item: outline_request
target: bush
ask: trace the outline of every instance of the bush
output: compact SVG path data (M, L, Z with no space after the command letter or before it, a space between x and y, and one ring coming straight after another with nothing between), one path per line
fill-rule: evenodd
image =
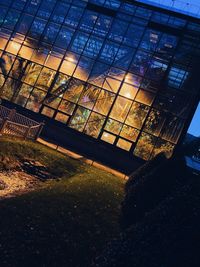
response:
M154 159L150 162L145 164L139 171L132 175L126 186L126 193L124 201L122 202L121 209L120 224L122 229L126 229L126 228L142 219L145 215L148 212L154 208L165 198L178 186L184 183L187 179L187 175L188 171L183 158L179 157L173 158L167 160L162 154Z
M132 184L133 186L138 182L139 182L142 177L145 176L150 170L152 173L153 169L154 169L163 162L167 160L165 154L163 153L161 153L156 156L156 157L151 160L147 162L142 166L140 167L134 172L130 175L128 180L125 186L125 191L127 194L130 188L131 190Z

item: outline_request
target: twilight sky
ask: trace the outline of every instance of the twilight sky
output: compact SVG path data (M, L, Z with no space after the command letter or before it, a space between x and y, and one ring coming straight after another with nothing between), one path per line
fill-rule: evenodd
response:
M200 137L200 102L199 104L195 114L191 124L188 130L189 133L195 136Z
M177 9L181 12L189 14L190 12L190 15L196 16L200 18L200 0L138 0L136 1L143 2L159 5L166 6L166 8L173 9L175 8L177 11ZM189 133L195 136L200 136L200 102L199 104L191 124L188 130Z

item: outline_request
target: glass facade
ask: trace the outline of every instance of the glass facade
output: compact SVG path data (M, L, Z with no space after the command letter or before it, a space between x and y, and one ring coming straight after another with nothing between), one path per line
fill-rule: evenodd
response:
M182 18L145 7L140 4L116 0L59 0L0 0L0 94L2 98L35 112L40 113L82 133L103 141L126 151L137 157L147 160L162 151L166 151L170 155L178 141L189 117L197 96L198 85L191 84L195 59L199 53L200 31L200 23L191 21L189 17Z

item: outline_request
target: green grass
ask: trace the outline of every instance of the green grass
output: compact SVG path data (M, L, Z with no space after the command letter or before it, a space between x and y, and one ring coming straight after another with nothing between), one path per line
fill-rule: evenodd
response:
M0 249L1 267L6 266L16 267L31 266L37 267L44 266L89 267L92 260L95 256L99 254L107 242L119 233L118 225L119 207L123 194L124 181L110 174L67 157L41 145L32 143L6 139L0 141L1 155L20 161L26 158L36 159L45 164L52 170L56 167L56 175L62 177L62 179L49 181L44 184L43 188L14 198L7 199L0 201Z

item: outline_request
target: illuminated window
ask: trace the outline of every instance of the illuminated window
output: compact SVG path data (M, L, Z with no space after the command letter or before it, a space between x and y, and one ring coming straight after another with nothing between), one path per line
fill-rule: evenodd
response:
M119 147L127 151L129 151L132 145L133 144L123 139L119 138L118 142L117 143L117 147Z
M101 140L108 142L108 143L113 144L115 142L116 136L113 135L109 133L105 132L103 132L103 134L101 138Z
M68 121L69 117L68 115L58 112L55 117L55 121L56 120L60 122L65 123Z
M52 109L47 107L45 107L43 108L41 113L46 116L52 118L50 117L54 117L53 116L55 112L56 111Z
M125 98L118 96L116 100L113 108L110 115L111 118L118 120L121 122L123 122L125 120L131 106L132 101L128 100Z
M97 138L100 132L102 127L105 120L105 117L101 115L94 112L92 112L90 116L88 121L84 130L84 134L85 133L96 138Z
M79 107L76 111L71 120L69 124L70 127L82 132L86 124L88 117L89 119L90 111L88 109L81 107Z
M119 122L109 118L105 126L105 130L106 130L113 133L117 135L119 134L122 127L122 123Z

